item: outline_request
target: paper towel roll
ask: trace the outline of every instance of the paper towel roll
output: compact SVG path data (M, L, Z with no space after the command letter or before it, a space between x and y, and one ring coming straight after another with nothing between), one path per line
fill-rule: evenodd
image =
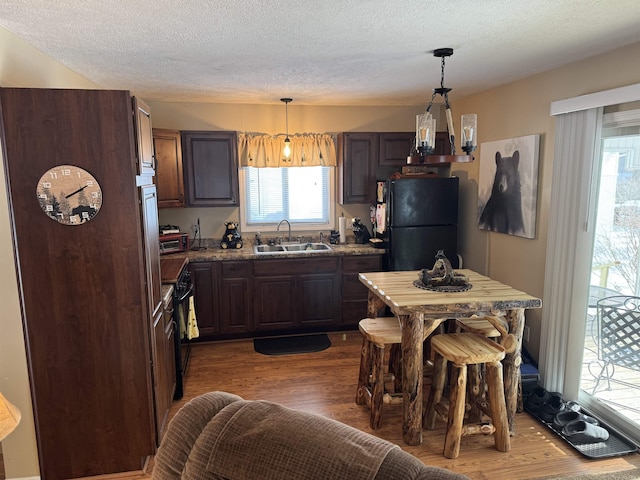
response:
M340 243L346 243L346 217L342 216L340 217L339 218L339 229Z

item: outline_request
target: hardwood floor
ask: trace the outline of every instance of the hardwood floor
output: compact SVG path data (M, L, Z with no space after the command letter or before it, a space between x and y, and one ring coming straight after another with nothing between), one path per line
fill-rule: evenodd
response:
M330 333L332 347L319 353L282 356L267 356L254 352L252 341L197 344L193 346L187 374L184 398L173 404L171 416L188 400L203 393L216 390L231 392L250 400L262 399L280 403L289 407L325 415L397 444L426 464L443 467L467 475L474 480L526 479L619 471L640 467L640 453L601 460L588 460L525 412L517 415L517 434L511 439L511 451L503 454L493 448L493 437L478 435L463 438L459 459L451 460L442 456L445 422L439 422L436 430L423 432L423 444L419 446L407 446L401 438L401 406L388 406L383 413L381 428L373 432L368 425L368 409L354 403L358 371L361 340L359 331L345 333ZM151 460L147 473L122 476L109 476L109 478L150 479L153 462Z

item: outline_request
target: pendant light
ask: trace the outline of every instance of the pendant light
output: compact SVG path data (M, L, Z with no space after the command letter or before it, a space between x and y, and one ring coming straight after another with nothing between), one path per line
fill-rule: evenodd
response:
M284 141L284 148L283 152L285 159L290 159L291 153L290 140L288 136L288 103L292 102L292 98L281 98L280 100L285 103L286 125L286 137Z
M461 146L466 155L456 155L454 127L451 106L447 95L452 89L444 86L444 79L445 59L453 54L453 48L440 48L433 51L433 56L441 58L441 80L440 87L434 88L431 100L424 114L416 115L416 134L415 149L407 159L407 163L435 163L468 162L474 160L470 154L477 148L477 114L462 115L462 125ZM435 147L436 119L430 113L436 94L444 97L448 136L451 147L451 155L434 155Z

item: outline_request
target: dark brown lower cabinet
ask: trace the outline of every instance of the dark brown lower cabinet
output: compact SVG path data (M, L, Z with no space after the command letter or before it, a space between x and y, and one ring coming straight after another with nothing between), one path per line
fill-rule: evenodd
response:
M323 327L334 325L338 321L340 313L339 308L339 257L316 258L301 259L264 260L254 262L255 319L257 331Z
M211 337L219 333L219 328L217 324L217 320L219 316L219 304L218 299L219 283L219 274L220 262L190 262L188 265L194 290L194 300L197 320L200 337Z
M368 289L358 280L358 273L363 272L381 271L382 256L378 255L364 255L362 256L344 256L342 262L342 289L341 322L341 326L348 326L357 327L359 321L367 315Z
M214 262L190 262L190 266L194 288L196 310L201 340L209 340L258 336L268 334L302 333L329 329L357 328L357 322L367 314L367 289L358 281L358 272L381 270L381 255L366 255L361 256L335 256L300 258L245 260Z
M229 261L221 263L220 296L220 334L227 336L243 335L253 331L253 305L251 291L251 261Z

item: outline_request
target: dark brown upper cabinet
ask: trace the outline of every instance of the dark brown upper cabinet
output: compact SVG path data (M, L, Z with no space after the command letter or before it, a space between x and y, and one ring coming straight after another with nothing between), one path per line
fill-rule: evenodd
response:
M343 204L361 204L373 201L375 193L375 184L379 150L379 133L367 133L353 132L351 133L343 133L338 136L338 203Z
M184 183L182 153L181 138L180 131L175 130L157 129L153 129L153 142L156 160L157 161L155 182L157 186L158 204L158 208L176 208L185 206Z
M338 188L340 204L361 204L375 202L375 184L377 179L385 179L406 164L406 160L411 151L415 136L414 132L373 133L357 132L349 132L338 135Z
M378 167L389 167L400 168L407 163L407 156L409 156L415 143L415 132L396 132L392 133L379 133L379 148Z
M236 132L226 131L182 131L181 135L184 169L186 180L186 207L196 207L237 206L239 202L237 143L237 137Z

